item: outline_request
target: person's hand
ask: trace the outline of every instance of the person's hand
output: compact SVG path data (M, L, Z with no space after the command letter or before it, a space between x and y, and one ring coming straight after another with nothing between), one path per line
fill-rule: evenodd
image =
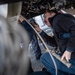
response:
M66 50L63 55L62 54L61 60L66 59L69 63L69 61L71 57L71 52L70 52Z
M40 33L42 32L42 31L37 24L36 26L35 24L35 30Z
M23 22L24 20L20 15L19 20L19 22Z

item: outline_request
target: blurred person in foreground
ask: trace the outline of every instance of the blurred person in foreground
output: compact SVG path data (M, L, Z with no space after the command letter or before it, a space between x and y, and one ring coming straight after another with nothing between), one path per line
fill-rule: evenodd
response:
M49 75L49 73L44 71L34 72L31 66L31 64L28 54L29 56L28 52L29 46L29 41L30 43L29 37L26 30L17 23L17 25L15 24L16 25L11 25L8 21L8 20L1 16L0 17L0 75L40 75L38 74L43 75Z
M19 25L15 26L17 25L10 25L9 23L4 17L0 16L0 75L27 75L28 71L29 71L29 67L30 61L28 55L29 40L29 38L27 32Z
M31 43L32 49L34 50L35 56L36 59L39 60L41 55L41 50L39 46L37 37L35 32L29 24L20 16L19 19L19 21L22 25L27 31L29 35ZM33 18L30 22L33 26L34 21L35 23L34 19ZM35 26L36 28L37 23Z
M44 14L44 22L45 22L47 26L52 27L53 29L54 36L52 37L48 36L45 32L40 29L39 27L35 28L46 42L49 43L50 43L50 45L54 47L58 47L60 52L61 60L61 62L64 58L67 62L69 62L73 65L69 68L68 68L58 60L54 57L55 61L57 65L58 71L58 75L70 75L75 74L75 19L72 15L68 14L59 13L55 10L47 10ZM46 53L44 53L41 57L41 59L40 59L47 69L52 75L55 75L55 70L53 62L48 52Z

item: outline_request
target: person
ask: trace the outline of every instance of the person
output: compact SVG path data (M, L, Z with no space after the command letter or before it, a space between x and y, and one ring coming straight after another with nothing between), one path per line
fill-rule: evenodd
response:
M41 55L41 50L38 43L37 37L35 32L29 24L28 24L20 15L19 20L22 25L27 31L30 37L30 40L32 44L32 48L34 51L36 59L39 60ZM33 21L34 23L34 20Z
M18 23L17 27L15 27L16 25L15 23L15 26L9 23L8 20L7 20L2 16L0 14L0 37L1 35L0 40L0 75L12 75L10 74L15 75L27 75L27 71L28 73L32 71L31 64L29 63L31 63L29 58L28 55L29 41L29 37L26 31L27 30L24 30ZM30 68L31 70L29 70Z
M53 29L54 36L52 37L48 36L45 32L40 29L39 27L35 28L39 33L44 40L48 43L50 43L50 45L54 47L58 47L60 52L61 60L62 62L64 58L66 61L71 63L72 67L69 68L67 67L57 59L54 57L55 61L57 65L58 71L58 75L68 75L73 74L75 75L75 19L72 15L68 14L59 13L55 10L47 10L44 14L44 22L45 22L47 26L52 27ZM47 69L52 75L55 75L55 70L53 62L48 52L47 52L43 54L40 59Z
M1 20L0 25L0 37L1 35L0 40L0 75L50 75L49 73L44 71L40 71L34 72L31 66L31 62L29 56L28 57L29 42L29 37L26 31L22 26L18 24L17 27L16 26L14 30L14 25L10 25L6 19L4 17L0 16L0 22Z

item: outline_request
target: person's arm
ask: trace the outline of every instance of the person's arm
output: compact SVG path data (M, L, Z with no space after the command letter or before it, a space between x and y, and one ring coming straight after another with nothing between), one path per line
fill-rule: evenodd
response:
M50 46L57 47L57 44L55 38L53 37L48 36L47 34L38 27L34 28L37 30L46 43L50 45Z
M31 41L33 40L33 37L36 37L35 32L31 26L21 17L20 16L19 21L21 24L25 29L27 31Z
M71 57L71 53L75 51L75 22L74 22L69 18L65 17L63 20L63 18L58 21L58 25L61 26L62 29L70 32L71 34L68 41L66 49L62 57L61 58L62 61L65 57L68 62Z
M57 47L57 44L54 36L52 37L48 36L43 30L40 34L46 43L50 45L50 46Z
M21 17L19 17L19 20L21 24L28 32L33 33L34 33L34 31L30 25Z
M67 45L66 50L70 52L74 52L75 50L75 23L69 18L63 18L65 19L60 19L58 22L58 24L63 30L68 32L69 30L70 35Z

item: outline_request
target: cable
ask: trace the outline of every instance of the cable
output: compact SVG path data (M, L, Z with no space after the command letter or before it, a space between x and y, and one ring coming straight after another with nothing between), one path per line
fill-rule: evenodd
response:
M21 16L33 29L36 33L42 42L44 46L45 47L47 52L49 52L49 54L51 57L52 61L53 61L56 72L56 75L57 75L57 66L55 61L54 58L50 52L50 51L47 46L43 39L42 38L32 25L22 16Z

